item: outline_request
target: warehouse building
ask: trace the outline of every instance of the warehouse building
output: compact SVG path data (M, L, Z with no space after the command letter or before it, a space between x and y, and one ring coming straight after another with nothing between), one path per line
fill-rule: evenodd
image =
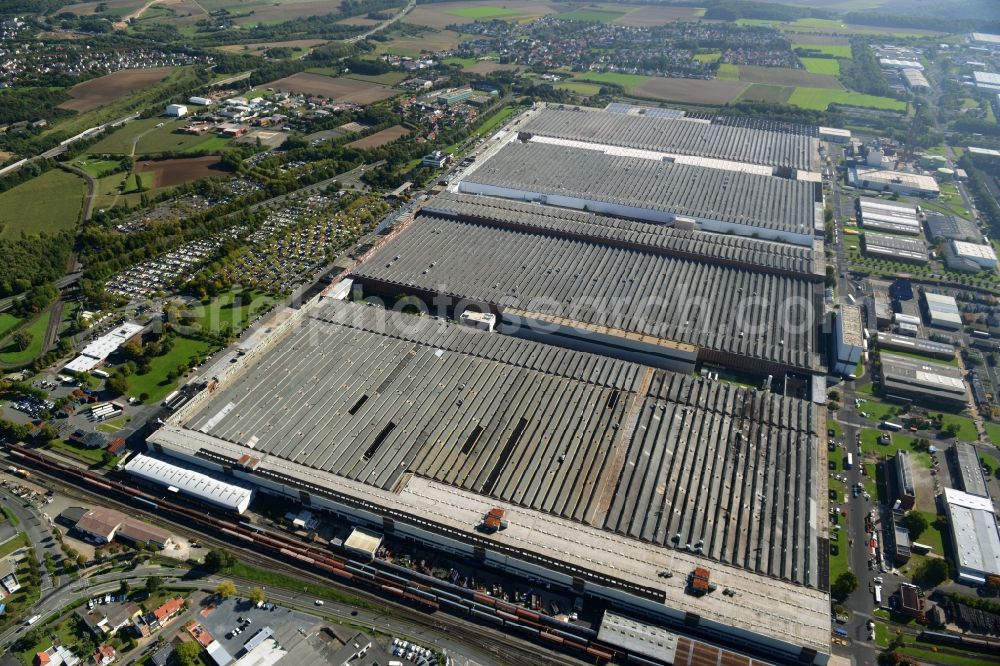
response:
M630 114L580 107L569 109L546 106L534 112L520 130L524 137L544 137L589 143L610 148L627 148L676 156L691 156L726 162L775 167L786 170L820 171L819 143L816 138L793 132L757 129L719 123L705 120L646 113Z
M123 467L126 472L144 481L166 487L168 491L185 495L225 510L241 514L248 508L253 495L252 489L227 482L211 476L182 467L152 456L138 454L131 458Z
M943 492L951 537L955 565L958 570L958 581L970 585L984 585L988 576L1000 576L1000 536L992 503L988 497L982 497L946 487Z
M819 138L823 141L834 143L849 144L853 135L849 129L834 128L819 126Z
M924 291L923 298L929 324L936 327L952 330L958 330L962 327L961 314L955 298L947 295Z
M926 212L926 219L927 237L934 242L955 240L978 244L982 242L983 236L974 222L958 217L930 212Z
M188 114L188 109L185 105L177 104L168 104L165 109L165 115L179 118L184 116Z
M127 342L140 334L144 328L142 324L127 322L115 327L110 331L94 340L84 347L80 354L63 368L68 372L88 372L97 368L114 352Z
M903 234L917 236L921 235L920 222L915 207L896 204L883 200L860 197L855 200L855 209L858 223L868 230L883 231L898 234Z
M202 392L148 438L148 446L187 463L231 473L239 482L301 501L312 511L325 510L396 539L407 539L601 599L619 612L643 615L687 636L741 641L745 651L823 664L829 654L829 603L821 557L828 547L818 528L825 510L825 461L817 436L826 427L817 406L805 401L442 322L328 299L290 321L265 349L259 348L235 365L222 358L208 372L219 380L213 391ZM710 567L713 582L735 595L685 593L687 576L697 566ZM486 538L475 528L491 508L503 508L509 527Z
M995 270L997 266L997 259L995 251L990 245L973 243L957 240L953 240L950 244L953 255L961 260L975 263L980 269Z
M460 192L487 195L593 212L666 225L692 225L707 231L750 236L811 247L818 231L823 229L821 184L727 170L604 153L587 149L546 143L511 141L466 174L457 187Z
M930 85L923 72L917 69L907 67L901 70L901 74L905 84L912 92L926 92L930 90Z
M857 166L851 168L849 172L851 184L856 187L883 192L893 192L903 195L908 195L932 198L940 195L940 189L936 180L932 177L918 174L867 167Z
M858 364L861 360L864 349L863 327L860 306L843 304L835 315L835 353L836 361L834 365L833 372L846 376L854 374Z
M892 351L899 351L946 360L954 359L956 351L954 346L948 344L925 339L921 339L884 332L880 332L877 339L879 348Z
M745 238L663 228L548 207L458 195L430 201L413 223L387 242L351 275L365 294L392 300L403 293L418 297L430 307L447 309L433 314L457 318L465 308L494 312L502 332L584 351L589 351L683 372L692 372L697 364L707 362L762 376L781 376L790 371L818 372L819 362L813 339L821 298L814 250Z
M910 560L912 552L912 542L910 536L909 531L904 522L905 515L904 511L897 509L893 509L891 513L893 529L893 541L892 548L894 556L894 562L897 566L901 566Z
M867 231L863 237L864 250L866 255L884 258L894 261L901 261L911 263L926 264L929 260L926 246L922 240L877 232Z
M973 75L976 88L982 91L993 92L1000 92L1000 74L982 71L974 71Z
M885 393L892 398L911 400L928 405L965 407L966 402L966 391L961 371L956 367L889 353L882 353L880 356Z
M887 330L893 322L894 315L890 293L890 283L878 280L868 280L872 290L872 309L874 313L875 323L875 327L879 330Z
M962 490L969 494L984 497L989 497L988 491L981 463L974 444L966 442L956 442L952 449L958 480Z

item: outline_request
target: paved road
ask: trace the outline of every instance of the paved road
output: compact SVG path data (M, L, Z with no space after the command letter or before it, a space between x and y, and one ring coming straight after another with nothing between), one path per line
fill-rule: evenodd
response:
M398 13L389 19L373 27L369 30L359 35L343 40L349 43L355 43L363 40L395 23L412 10L416 4L416 0L409 0L408 4Z
M35 547L42 574L41 579L41 587L42 593L59 585L61 580L58 576L50 577L42 563L47 552L57 559L62 555L58 543L53 536L47 521L35 507L30 505L26 507L24 501L12 494L6 488L0 488L0 500L5 508L11 511L20 522L17 529L26 533L31 543Z

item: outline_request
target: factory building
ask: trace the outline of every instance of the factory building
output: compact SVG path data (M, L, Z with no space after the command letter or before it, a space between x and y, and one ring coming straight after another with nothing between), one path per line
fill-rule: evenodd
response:
M68 372L89 372L100 366L110 355L127 342L140 335L144 328L142 324L127 322L113 328L112 330L92 341L81 350L80 354L63 368Z
M956 367L889 353L881 353L880 358L882 367L883 383L886 394L892 398L910 400L929 405L963 407L966 403L966 391L961 371Z
M958 582L972 585L984 585L988 576L1000 576L1000 537L992 502L988 497L982 497L946 487L943 492L953 551L954 563L958 571Z
M872 309L874 313L875 323L875 327L880 331L889 329L893 322L894 313L892 306L892 300L889 293L890 284L886 282L875 280L869 280L872 290Z
M989 497L988 491L981 464L974 444L966 442L956 442L952 449L955 464L954 468L957 472L958 482L964 492L981 497Z
M706 231L755 237L811 247L822 224L822 184L737 171L622 155L614 155L589 149L534 141L522 142L514 140L506 144L485 162L477 162L457 186L459 192L486 195L592 212L666 225L694 225Z
M907 88L914 92L926 92L930 90L930 85L923 72L917 69L907 67L901 70L901 75Z
M917 196L933 198L940 194L940 189L934 177L924 175L869 167L857 166L851 168L849 173L852 186L883 192L893 192L903 195Z
M165 111L165 115L179 118L184 116L188 114L188 109L185 105L177 104L167 104Z
M922 240L877 232L867 231L863 238L864 251L866 255L888 259L894 261L922 264L928 263L928 255L926 246Z
M833 368L833 372L846 376L854 374L857 366L861 360L864 349L863 327L860 306L843 304L835 315L835 352L836 362Z
M924 67L919 61L890 58L880 58L879 62L882 68L904 70L909 69L918 71L923 71Z
M819 137L821 140L833 143L849 144L853 135L849 129L844 129L825 127L820 126L819 129Z
M984 244L973 243L957 240L953 240L950 245L954 256L961 260L971 262L983 269L991 270L995 270L997 266L997 259L996 254L992 246Z
M974 222L957 217L930 212L927 212L925 221L927 232L927 237L934 242L955 240L978 244L983 242L983 236Z
M559 109L548 106L531 113L528 120L519 130L523 137L544 137L591 144L606 149L622 148L659 153L674 157L689 156L722 162L749 165L763 165L775 168L789 174L793 171L818 172L821 167L819 156L819 140L804 133L742 127L722 122L663 115L618 113L588 108Z
M1000 49L1000 35L978 32L973 32L970 36L970 41L975 44L987 47L993 49Z
M561 209L483 197L450 194L428 202L414 222L391 239L351 274L366 294L393 300L400 292L420 297L428 306L443 305L450 311L467 303L497 315L497 327L504 333L684 372L706 362L765 377L793 371L819 372L812 322L818 322L822 273L814 250L753 239L661 227Z
M184 463L231 475L236 483L299 500L311 511L328 511L394 539L406 539L600 599L616 612L645 617L683 635L737 641L752 654L824 665L829 654L829 601L819 557L829 547L818 530L825 512L825 468L817 435L826 427L817 406L806 401L434 320L327 299L287 320L270 340L233 364L224 356L205 372L219 380L180 409L147 440L149 448ZM697 567L710 568L713 583L736 594L688 594L686 578ZM485 537L476 528L495 507L504 510L508 528Z
M973 74L975 85L978 90L990 92L1000 92L1000 74L982 71L975 71Z
M877 336L879 349L893 351L899 351L946 360L954 359L956 351L954 346L948 344L925 339L918 339L880 331Z
M897 566L903 565L909 561L911 557L912 544L908 528L905 526L904 519L905 515L904 511L897 509L893 509L891 513L892 517L893 533L893 547L894 561Z
M183 494L224 510L240 514L246 511L253 496L253 489L227 482L215 477L181 467L159 458L139 454L132 457L124 466L124 470L129 474L143 481L166 487L169 492ZM240 461L246 466L247 461Z
M907 453L900 449L895 456L893 468L894 472L893 485L895 500L899 501L900 506L903 510L907 511L913 508L915 500L915 489L912 463Z
M855 209L857 221L867 230L883 231L892 233L919 236L921 232L919 219L915 207L897 204L877 199L860 197L855 200Z
M962 326L961 315L955 298L947 295L924 291L923 296L924 304L930 325L951 330L959 330Z

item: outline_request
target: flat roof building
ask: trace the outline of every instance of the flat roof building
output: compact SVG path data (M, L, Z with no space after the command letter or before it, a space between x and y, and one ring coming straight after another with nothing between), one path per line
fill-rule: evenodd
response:
M912 509L915 501L915 487L911 460L906 451L898 450L894 460L894 481L895 499L899 501L902 509L907 510Z
M885 258L895 261L902 261L912 263L926 264L929 260L926 246L922 240L872 231L867 231L863 236L864 250L866 255Z
M989 497L988 491L980 460L974 444L966 442L956 442L953 447L953 452L959 484L965 493L982 497Z
M88 372L99 366L109 356L121 346L140 333L145 328L142 324L128 322L117 326L107 333L86 345L77 357L64 367L64 371L77 372Z
M236 479L296 499L307 493L311 511L328 510L375 531L390 518L395 535L469 557L478 547L486 565L530 575L555 584L570 584L617 607L641 609L672 629L738 637L749 650L799 655L805 647L810 661L825 662L829 641L829 595L822 590L820 517L826 513L818 434L824 427L817 405L805 401L434 320L328 299L308 310L250 359L209 370L220 379L213 391L203 391L149 437L149 445L179 459L216 470L229 469ZM736 591L736 596L687 594L685 576L697 566L711 566L713 583ZM488 511L502 508L510 526L485 538L476 529ZM252 469L237 462L249 454L260 460ZM698 615L697 628L683 620ZM665 568L680 575L663 578Z
M933 177L913 173L858 166L850 169L851 184L857 187L879 191L891 191L899 194L928 197L937 197L940 193L939 185Z
M975 85L977 89L992 92L996 92L1000 91L1000 74L982 71L975 71L973 74Z
M943 492L953 548L954 562L959 574L959 582L974 585L984 585L988 576L1000 576L1000 537L992 503L988 497L982 497L946 487Z
M923 295L930 325L951 330L958 330L962 327L961 315L955 298L947 295L924 291Z
M977 32L973 32L970 36L972 43L981 44L991 47L1000 48L1000 35L988 33Z
M592 351L689 373L700 360L760 375L780 375L792 368L816 372L818 362L810 322L818 321L819 284L812 281L813 249L785 250L789 247L757 240L704 233L676 231L596 216L564 219L558 209L522 203L506 210L483 203L483 196L429 202L416 219L351 273L356 285L362 285L366 294L395 299L401 292L422 297L429 307L450 307L463 301L497 314L499 331L585 351ZM810 269L808 277L788 275L788 270ZM736 242L730 248L715 241Z
M912 68L903 68L901 72L905 85L911 90L917 92L924 92L930 90L930 84L922 71Z
M880 356L883 376L883 385L888 396L893 396L933 405L938 404L946 404L950 406L964 406L966 402L966 390L961 371L956 367L883 352Z
M925 220L927 231L927 237L933 241L946 240L956 240L974 243L982 243L983 236L974 222L954 216L940 214L927 211Z
M909 561L912 553L909 531L904 522L905 512L899 509L893 509L891 513L893 529L893 542L892 547L895 563L901 565Z
M850 143L852 136L850 129L844 129L825 127L821 126L819 129L819 137L821 140L835 143Z
M662 224L691 223L707 231L752 236L811 247L818 228L822 228L822 195L818 183L634 157L607 154L592 150L545 143L511 141L465 176L458 185L458 191L540 203Z
M946 360L954 359L956 350L953 345L920 338L916 338L885 332L878 332L878 348L893 351L899 351Z
M799 133L742 127L703 120L653 113L631 114L581 107L561 109L549 105L534 112L520 130L525 135L548 137L608 146L659 152L679 156L685 155L739 163L763 165L807 171L818 171L820 167L817 139Z
M864 226L866 230L885 231L893 233L919 236L921 232L919 220L915 206L894 205L881 200L859 197L855 202L855 207L858 223Z
M843 304L835 315L836 336L835 341L836 362L833 371L846 376L855 373L857 365L861 360L864 349L863 326L860 306Z
M997 266L997 259L996 254L992 246L985 244L974 243L957 240L952 240L951 245L954 255L960 259L972 262L984 269L994 270Z

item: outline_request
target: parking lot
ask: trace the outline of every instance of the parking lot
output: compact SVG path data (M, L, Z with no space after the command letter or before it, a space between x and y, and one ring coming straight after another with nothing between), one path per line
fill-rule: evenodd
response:
M241 598L233 598L224 601L218 605L200 613L199 621L225 648L233 657L239 657L245 643L253 637L261 628L270 627L277 642L290 651L297 643L302 641L312 628L321 623L318 618L283 607L268 605L264 608L256 608L252 602ZM239 634L232 633L239 628Z

